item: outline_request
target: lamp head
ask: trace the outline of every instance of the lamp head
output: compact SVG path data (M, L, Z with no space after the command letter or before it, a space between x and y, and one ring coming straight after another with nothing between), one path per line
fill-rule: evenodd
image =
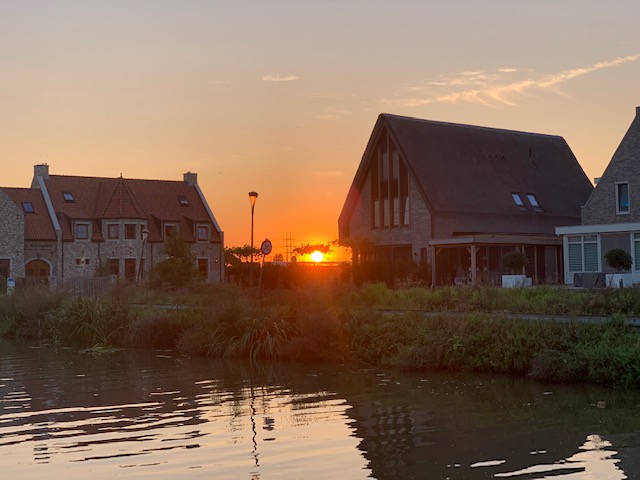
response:
M258 193L254 191L250 191L248 195L249 195L251 207L254 207L257 197L258 197Z

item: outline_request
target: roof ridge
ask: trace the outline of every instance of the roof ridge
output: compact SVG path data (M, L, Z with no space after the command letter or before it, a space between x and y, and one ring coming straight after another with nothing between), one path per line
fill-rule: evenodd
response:
M61 178L73 178L77 179L81 178L86 179L91 179L107 181L111 181L119 179L128 180L148 182L161 182L182 183L185 181L181 180L175 180L153 179L131 178L119 176L115 177L92 176L78 175L56 175L52 174L48 177Z
M550 138L558 138L563 139L562 135L547 134L508 129L504 128L475 125L460 123L426 119L415 117L386 113L381 113L380 115L386 118L395 118L399 119L439 125L467 128L478 130L484 130L493 132L497 132L535 136Z

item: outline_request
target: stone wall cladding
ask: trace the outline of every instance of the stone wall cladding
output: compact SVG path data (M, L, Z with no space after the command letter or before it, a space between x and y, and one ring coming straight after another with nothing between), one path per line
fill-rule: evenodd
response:
M640 222L640 119L637 115L613 156L598 184L582 211L582 225L629 223ZM616 182L629 182L629 199L630 203L629 214L620 215L616 213Z
M11 274L15 277L25 277L24 260L24 213L21 208L14 203L2 189L0 189L0 258L11 260Z

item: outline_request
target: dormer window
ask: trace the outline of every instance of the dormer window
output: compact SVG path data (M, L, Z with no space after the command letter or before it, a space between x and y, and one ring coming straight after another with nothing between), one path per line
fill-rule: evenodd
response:
M174 224L164 224L164 238L167 238L171 236L176 234L176 225Z
M207 225L197 225L196 230L196 237L198 242L205 242L209 240L209 229Z
M511 194L514 202L520 207L523 207L524 205L523 201L519 193L513 192Z
M22 202L23 210L26 213L35 213L35 211L32 202Z
M184 196L177 196L178 200L181 206L189 206L189 202L187 198Z
M74 202L75 200L73 194L70 192L62 192L63 198L65 202Z
M616 214L621 215L629 214L630 209L629 192L629 186L628 182L621 182L615 184L616 190Z
M75 226L75 239L78 240L88 240L89 238L89 223L76 223Z

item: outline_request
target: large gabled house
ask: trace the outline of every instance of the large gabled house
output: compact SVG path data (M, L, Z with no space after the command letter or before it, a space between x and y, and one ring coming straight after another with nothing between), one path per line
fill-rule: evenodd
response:
M50 175L48 164L34 166L34 177L30 188L0 188L0 276L28 277L52 280L100 275L110 275L129 280L143 279L150 269L163 258L163 242L170 234L179 233L190 246L195 265L209 282L222 282L224 277L223 254L223 234L197 182L197 174L188 172L181 181L150 180L58 175Z
M378 118L339 217L339 241L352 247L354 263L373 261L403 261L424 262L430 266L433 284L445 284L455 281L497 283L504 270L501 257L509 250L520 249L527 254L529 261L525 272L538 283L559 281L562 277L562 245L554 230L556 226L574 224L580 217L580 208L587 200L593 188L563 137L410 118L382 113Z
M605 262L605 254L615 248L621 248L632 256L633 264L631 269L623 273L614 285L618 286L621 279L624 284L640 283L640 107L636 107L636 115L592 193L582 210L581 224L556 228L556 232L563 237L564 245L564 259L565 283L580 286L590 286L597 282L605 283L604 276L616 272Z

